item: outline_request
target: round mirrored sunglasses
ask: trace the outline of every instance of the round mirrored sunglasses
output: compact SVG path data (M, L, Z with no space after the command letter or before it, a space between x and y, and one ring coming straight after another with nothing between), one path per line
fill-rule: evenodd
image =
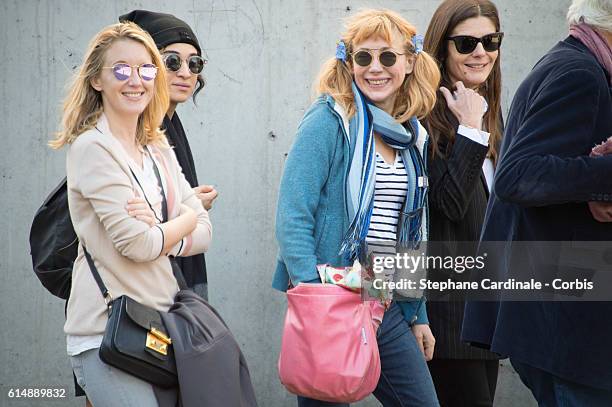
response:
M166 68L170 71L175 72L179 71L182 65L183 61L186 61L189 71L194 74L200 74L203 70L207 62L206 59L198 55L193 55L184 60L179 55L175 53L168 53L163 56L163 58Z
M372 51L376 50L360 50L353 54L353 61L358 65L362 67L368 67L372 63L373 57ZM379 61L383 66L388 67L392 67L397 61L397 56L400 55L404 55L404 54L389 50L386 50L379 53L378 56Z
M111 69L116 79L120 81L126 81L131 77L133 68L137 69L138 74L142 80L147 81L154 80L157 74L157 66L151 64L131 65L124 63L117 63L109 67L102 67L105 69Z

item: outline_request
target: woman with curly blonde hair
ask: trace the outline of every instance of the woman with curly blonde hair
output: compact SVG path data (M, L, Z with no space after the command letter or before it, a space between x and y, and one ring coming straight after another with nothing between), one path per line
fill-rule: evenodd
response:
M175 156L159 126L168 108L169 99L162 59L151 37L134 23L120 23L105 28L91 41L83 63L73 82L64 104L62 129L50 144L54 149L68 145L66 168L70 214L79 242L79 253L74 263L71 292L68 302L64 329L67 335L67 349L77 381L94 406L158 406L151 384L102 362L98 355L108 316L105 300L86 261L85 248L91 256L102 280L114 298L127 295L144 305L163 311L168 311L178 290L178 284L173 274L169 256L188 256L205 251L211 239L211 227L207 213L183 176Z
M283 291L302 282L318 283L317 263L348 267L357 258L393 254L397 248L414 248L427 239L426 158L428 134L418 121L433 109L440 73L434 60L422 50L422 38L416 35L416 28L393 11L366 9L349 18L334 57L324 65L317 86L319 96L302 120L293 146L288 156L280 188L276 225L276 234L280 249L273 287ZM435 342L428 325L423 297L398 301L396 297L389 305L377 334L382 368L380 380L373 394L386 406L438 406L433 384L426 365L426 359L431 359ZM324 406L339 405L298 396L298 406Z

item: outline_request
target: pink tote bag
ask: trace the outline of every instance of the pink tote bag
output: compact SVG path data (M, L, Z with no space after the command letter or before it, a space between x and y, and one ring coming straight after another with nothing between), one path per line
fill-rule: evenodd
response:
M367 397L375 389L379 379L381 370L379 353L376 338L376 330L384 312L384 308L380 303L371 301L363 302L360 294L332 284L313 284L302 283L287 292L288 306L285 320L280 354L278 364L280 380L291 393L323 401L338 402L355 402Z

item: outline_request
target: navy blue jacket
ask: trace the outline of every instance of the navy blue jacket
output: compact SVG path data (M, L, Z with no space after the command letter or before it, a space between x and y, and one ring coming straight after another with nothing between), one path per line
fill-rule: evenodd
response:
M612 241L612 223L600 223L594 220L588 209L587 201L612 201L612 156L589 158L591 148L612 135L612 99L608 74L583 44L572 37L568 37L553 48L540 60L516 92L508 119L492 194L489 201L481 241L506 241L506 249L489 261L500 271L507 273L512 241ZM464 340L489 346L494 351L571 381L612 391L612 302L501 302L495 303L469 302L466 307L462 336ZM532 275L537 276L546 259L534 258L528 266Z

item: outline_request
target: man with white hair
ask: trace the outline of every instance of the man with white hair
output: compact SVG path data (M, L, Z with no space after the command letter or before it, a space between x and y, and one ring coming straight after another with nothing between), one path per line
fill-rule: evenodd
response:
M492 193L489 201L481 241L506 242L498 255L489 257L487 265L504 277L518 271L512 269L513 241L527 241L535 247L539 242L612 241L612 155L594 154L592 148L612 137L612 0L574 0L568 12L570 35L550 50L535 66L516 92L509 115ZM466 341L489 347L495 352L509 356L512 364L541 406L612 406L612 302L562 301L507 302L493 303L469 302L466 307L462 338ZM531 277L539 278L555 259L533 256L524 265ZM612 141L602 150L612 151ZM606 287L612 296L612 287Z

